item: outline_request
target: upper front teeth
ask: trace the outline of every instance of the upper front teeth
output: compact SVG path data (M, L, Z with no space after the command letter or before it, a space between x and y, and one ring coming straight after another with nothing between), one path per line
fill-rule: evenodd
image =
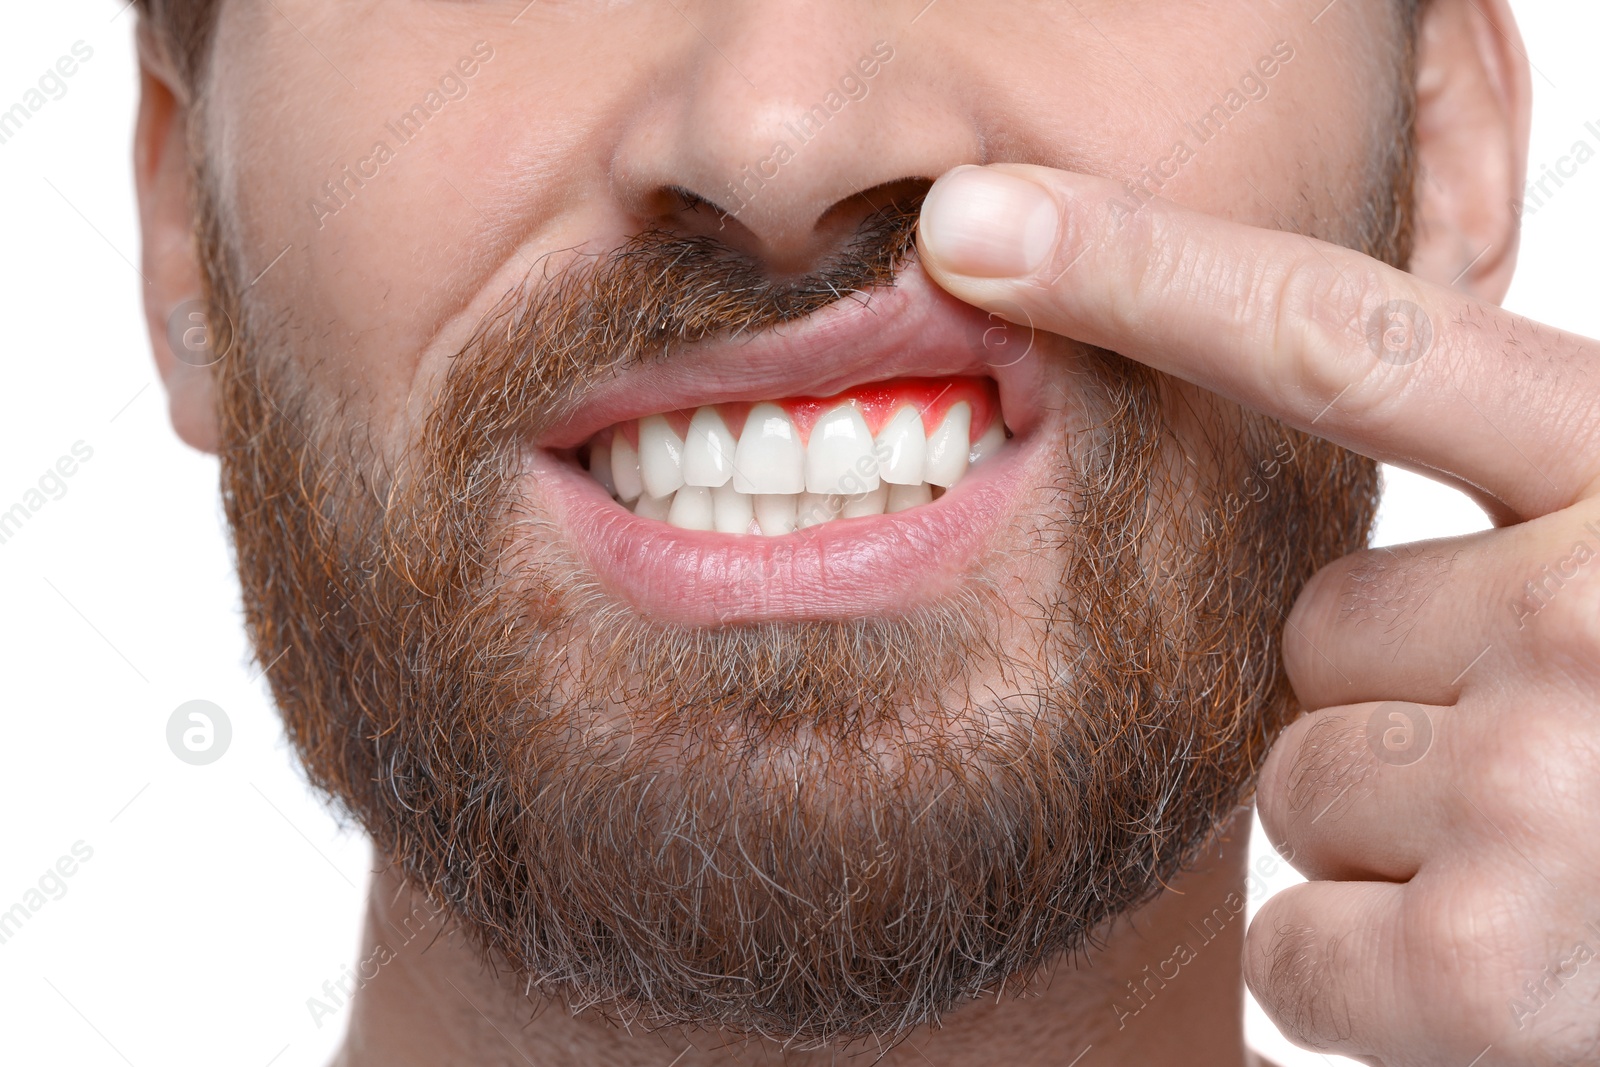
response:
M969 454L969 465L973 465L990 456L1000 448L1005 442L1005 429L999 421L995 419L978 439L973 442Z
M923 480L934 485L948 487L954 484L966 471L971 447L970 432L970 407L963 402L953 405L933 434L927 438Z
M696 411L690 422L684 448L682 466L684 483L690 486L715 488L726 484L733 475L736 443L734 438L720 414L713 407L702 407Z
M881 479L895 485L922 485L927 442L921 416L914 408L907 406L899 409L878 434L875 445ZM994 426L999 429L1000 423L996 419Z
M860 411L850 404L842 404L825 413L813 426L805 454L805 491L815 494L863 493L876 489L880 480L872 435Z
M639 459L644 493L660 498L674 492L684 484L683 461L684 441L662 415L652 415L639 420Z
M615 494L620 501L631 506L643 493L642 468L637 448L622 433L613 433L611 437L609 453L611 468L611 479L615 487ZM591 470L596 459L593 453L591 459Z
M798 430L786 412L775 404L760 403L751 408L735 452L732 485L738 492L750 494L792 494L804 490L805 447L801 443Z
M637 449L620 427L596 439L589 451L590 472L614 496L640 516L660 519L684 529L777 536L834 519L894 513L931 502L937 492L956 484L970 466L991 457L1004 443L1007 435L997 413L976 440L971 440L972 405L963 399L951 404L931 434L924 433L923 414L908 403L897 408L874 437L860 408L847 401L834 405L817 418L805 443L792 417L775 402L752 405L741 433L735 436L721 412L709 406L696 409L682 437L664 415L648 415L637 422Z

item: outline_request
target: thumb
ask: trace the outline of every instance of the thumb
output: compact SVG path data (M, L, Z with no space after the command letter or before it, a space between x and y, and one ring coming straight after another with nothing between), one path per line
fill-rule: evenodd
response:
M1023 313L1033 320L1026 324L1100 345L1110 340L1104 314L1096 312L1096 293L1084 288L1085 281L1106 296L1115 290L1103 273L1113 258L1128 259L1124 218L1136 213L1123 204L1123 188L1109 180L1031 165L1003 164L987 167L961 166L945 174L933 186L923 204L918 227L918 247L923 268L942 287L960 299L1008 318ZM1089 271L1074 269L1091 257L1102 282L1095 286ZM1105 248L1113 236L1123 248Z

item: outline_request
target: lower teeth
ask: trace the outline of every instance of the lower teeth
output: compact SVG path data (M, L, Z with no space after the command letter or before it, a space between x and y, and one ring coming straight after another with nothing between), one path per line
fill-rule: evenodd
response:
M902 511L932 502L942 496L946 489L924 483L916 486L882 485L879 490L860 494L743 494L726 487L715 489L686 486L662 498L642 495L632 502L618 501L639 517L658 519L678 528L733 534L778 536L842 518L867 517Z
M623 500L611 485L606 486L613 498L637 516L663 521L677 528L733 534L778 536L836 520L892 514L930 503L945 494L946 487L931 484L897 485L882 483L877 490L855 494L744 494L727 485L715 488L686 486L659 498L642 492L632 500Z

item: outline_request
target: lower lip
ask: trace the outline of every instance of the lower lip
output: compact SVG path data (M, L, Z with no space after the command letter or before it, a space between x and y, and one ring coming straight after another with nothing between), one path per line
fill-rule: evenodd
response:
M998 532L1007 528L1043 450L1017 437L934 502L901 513L831 521L776 538L682 530L660 521L637 517L615 503L591 477L568 460L543 450L533 450L525 467L522 488L541 496L608 592L652 619L682 625L709 626L758 621L853 618L902 614L952 592L965 574L971 573Z

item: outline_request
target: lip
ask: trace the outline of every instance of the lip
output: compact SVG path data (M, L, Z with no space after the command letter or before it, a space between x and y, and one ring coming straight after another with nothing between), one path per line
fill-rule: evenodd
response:
M831 305L805 318L749 338L706 342L675 351L669 361L631 369L586 394L582 407L549 426L525 455L521 491L540 497L606 591L647 617L674 624L711 626L764 621L897 616L954 591L996 538L1009 529L1027 491L1040 483L1050 452L1037 429L1045 417L1041 359L1021 356L1030 338L1014 326L1002 337L1000 320L948 296L914 266L903 272L895 287ZM607 426L645 415L713 403L830 395L855 386L905 376L983 375L996 379L1005 420L1014 437L931 504L892 514L830 521L775 538L690 531L636 516L616 503L576 462L572 450Z
M1038 442L1016 449L1017 438L991 461L970 471L958 484L933 503L895 514L831 521L776 538L682 530L661 521L638 517L616 504L597 483L570 461L547 452L535 453L526 467L527 489L536 489L589 563L604 588L646 616L668 623L708 626L776 620L839 619L902 614L951 592L1000 531L1005 530L1043 450Z
M961 302L940 290L914 262L902 271L893 287L845 298L802 318L751 336L715 339L682 347L661 363L635 366L588 390L578 409L550 421L532 443L535 447L557 451L575 448L606 427L642 416L710 404L781 399L792 396L830 396L859 385L902 377L989 376L996 381L1007 426L1020 437L1031 432L1041 416L1042 372L1039 359L1029 357L1033 331Z

